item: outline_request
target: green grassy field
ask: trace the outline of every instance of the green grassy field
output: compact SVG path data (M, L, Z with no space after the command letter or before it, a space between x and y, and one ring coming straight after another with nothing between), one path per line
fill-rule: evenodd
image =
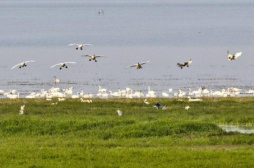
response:
M143 99L94 99L92 104L82 103L78 100L69 99L56 105L52 105L44 99L36 99L32 100L24 99L16 100L0 99L0 167L28 167L32 168L43 167L145 167L254 167L254 135L250 134L228 133L224 132L218 125L220 124L239 125L254 125L254 98L208 98L201 102L188 102L186 98L181 101L177 101L177 99L153 99L147 100L152 104L148 105L143 103ZM165 110L158 110L152 107L155 102L158 102L169 107ZM20 106L26 104L24 115L19 115ZM120 118L116 111L118 108L124 113ZM183 108L187 105L191 106L188 111Z

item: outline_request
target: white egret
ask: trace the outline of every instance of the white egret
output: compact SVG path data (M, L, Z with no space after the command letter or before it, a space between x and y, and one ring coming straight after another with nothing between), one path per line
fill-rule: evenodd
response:
M121 115L123 114L121 110L118 109L117 112L119 116L123 116Z
M186 105L188 106L185 106L186 111L187 110L190 109L190 106Z
M20 108L19 115L23 115L24 113L25 104L24 106L23 104Z
M145 104L149 105L150 104L147 100L146 98L144 101Z

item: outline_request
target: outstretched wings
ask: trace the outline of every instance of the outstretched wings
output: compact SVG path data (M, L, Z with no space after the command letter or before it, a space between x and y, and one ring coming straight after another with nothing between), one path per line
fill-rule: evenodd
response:
M35 60L27 60L29 61L25 61L17 64L10 69L13 69L17 67L22 65L23 64L31 62L35 62Z
M125 68L137 67L138 64L133 64L133 65L127 67Z
M73 43L68 45L69 46L80 46L78 45L87 46L92 46L92 44L81 44Z
M82 55L85 57L91 57L89 58L94 57L96 58L101 57L105 57L102 55Z
M230 54L228 50L227 52L228 60L232 61L233 60L234 60L242 55L242 52L238 52L234 54Z
M63 64L61 63L57 63L59 64L52 65L51 68L55 67L56 66Z
M238 52L234 54L234 57L237 58L241 56L242 54L242 52Z
M51 68L55 67L56 66L60 65L60 66L64 64L76 64L76 62L61 62L63 63L58 63L54 65L51 66Z
M130 66L129 66L125 68L137 67L139 65L143 65L149 63L151 61L147 61L145 62L134 64Z
M16 67L21 65L21 63L19 63L17 64L10 69L12 69L16 68Z
M145 62L139 64L142 65L149 63L151 61L147 61Z
M24 63L33 62L35 62L35 60L27 60L29 61L25 61Z

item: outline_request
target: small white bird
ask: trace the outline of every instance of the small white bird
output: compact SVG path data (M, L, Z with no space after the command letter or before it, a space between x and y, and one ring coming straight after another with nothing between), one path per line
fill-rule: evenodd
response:
M144 101L145 104L149 105L150 104L147 100L146 98Z
M92 103L92 100L86 100L82 98L80 98L80 101L83 102Z
M33 60L28 60L30 61L25 61L17 64L10 69L13 69L17 67L22 68L27 66L27 63L32 62L36 62Z
M64 98L60 98L59 96L58 101L61 102L67 100Z
M67 46L77 46L76 49L77 50L83 50L83 47L86 46L92 46L92 44L79 44L73 43L75 44L70 44Z
M119 116L122 116L122 110L121 112L118 108L117 112Z
M238 52L234 54L230 54L228 50L227 52L227 56L229 61L230 61L234 60L242 55L242 52Z
M52 66L50 67L52 68L56 66L60 66L59 70L60 68L60 70L65 67L66 68L68 68L67 64L76 64L76 62L61 62L63 63L59 63Z
M23 104L20 108L19 115L23 115L24 113L25 104L24 106Z
M185 106L186 111L187 110L190 109L190 106L186 105L188 106Z
M189 95L188 97L188 101L191 102L195 102L202 101L202 99L196 98L191 98Z
M97 55L93 54L95 55L83 55L83 57L89 57L89 61L93 61L92 60L96 62L97 62L96 58L103 57L105 56L101 55Z
M150 62L151 61L146 61L148 62L145 62L134 64L128 67L125 68L137 67L135 68L139 69L142 69L143 67L141 66Z
M46 98L46 101L52 101L52 98Z
M55 84L56 86L56 84L61 82L61 80L55 76L54 75L54 80Z

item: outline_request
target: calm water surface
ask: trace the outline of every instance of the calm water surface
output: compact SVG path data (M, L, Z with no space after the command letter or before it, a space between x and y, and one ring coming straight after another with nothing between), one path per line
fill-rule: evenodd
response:
M167 91L169 88L178 89L196 88L202 86L212 89L221 89L227 87L239 87L245 89L254 89L254 57L253 53L254 47L254 2L250 0L241 1L213 0L208 2L183 0L175 1L156 0L140 1L129 1L125 0L113 1L102 0L88 1L66 1L54 0L50 1L8 0L0 2L0 54L1 58L0 67L0 89L7 91L11 89L16 89L23 92L36 91L43 89L48 89L54 86L54 76L58 77L63 81L59 86L63 88L74 86L77 91L82 89L86 92L96 93L99 85L113 91L119 88L131 87L135 90L147 90L148 85L157 92ZM228 62L226 55L227 50L234 52L243 51L243 55L237 61ZM50 68L51 65L66 61L76 61L77 65L70 65L68 69L60 70L56 68ZM69 43L92 43L93 47L86 47L86 50L78 51L73 47L68 47ZM25 60L37 60L26 68L10 70L12 66ZM84 54L92 54L105 55L105 58L99 58L97 63L88 61L88 59L80 56ZM124 68L130 65L148 60L151 62L140 70ZM187 61L190 57L194 61L189 68L179 69L175 63ZM103 9L104 14L97 14Z

